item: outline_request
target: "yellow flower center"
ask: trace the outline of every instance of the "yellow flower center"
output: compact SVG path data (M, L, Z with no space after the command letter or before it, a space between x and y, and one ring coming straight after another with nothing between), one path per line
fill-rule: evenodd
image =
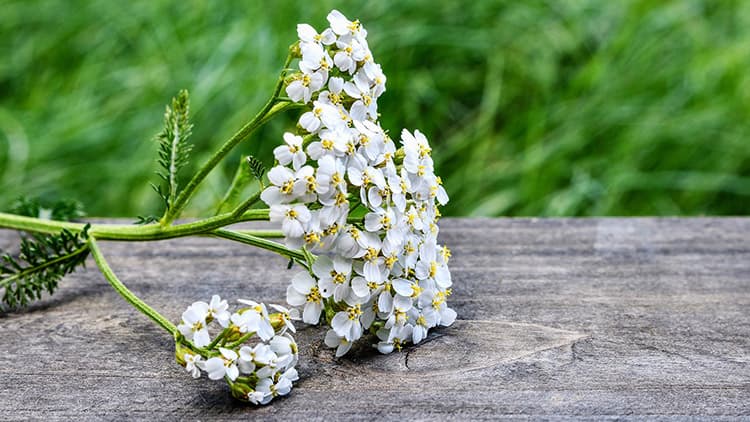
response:
M307 302L318 303L322 302L322 297L319 290L317 286L313 286L310 290L310 291L306 296L306 298Z
M335 201L335 205L338 206L343 206L347 204L348 200L346 195L340 192L336 195Z
M335 185L341 184L343 181L343 179L340 173L338 171L331 176L331 182Z
M443 246L441 250L441 254L444 260L447 262L452 255L450 250L447 246Z
M430 262L429 273L429 277L432 278L436 275L437 269L437 263L436 261L432 261Z
M318 185L317 181L316 180L313 176L308 176L306 179L307 184L306 182L307 190L309 192L313 192L317 189Z
M349 307L347 310L348 316L350 320L354 320L358 318L362 313L360 305L358 305L360 304Z
M332 270L330 273L332 280L335 284L343 284L346 280L346 275L335 271L336 270Z
M314 244L319 243L321 239L319 234L315 232L309 232L311 233L307 233L304 235L304 239L307 244Z
M367 261L371 261L371 262L377 259L379 251L374 248L370 247L371 248L368 248L364 256L363 255L363 259Z
M281 190L282 193L287 195L292 193L294 185L294 184L293 180L289 180L282 185Z

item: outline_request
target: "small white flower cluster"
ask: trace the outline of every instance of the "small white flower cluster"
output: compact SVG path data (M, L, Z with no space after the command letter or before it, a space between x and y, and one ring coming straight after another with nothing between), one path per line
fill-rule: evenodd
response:
M290 305L303 308L302 316L305 323L318 324L323 311L331 327L324 340L328 346L337 348L336 355L341 357L367 329L379 336L378 351L389 353L406 342L420 343L431 327L452 325L457 315L446 303L452 282L447 265L451 252L437 243L439 207L449 200L434 170L429 143L422 133L404 130L401 135L402 146L399 150L378 121L377 99L385 90L385 75L373 58L366 40L367 32L358 21L351 21L335 10L328 15L330 27L319 33L308 24L298 25L300 57L299 71L292 76L285 91L293 101L305 103L309 108L299 119L300 135L285 133L284 143L273 151L278 164L268 174L271 185L262 192L261 199L270 206L270 221L281 223L287 245L321 254L309 270L295 275L287 291L287 300Z
M211 380L226 379L234 397L256 404L267 404L275 397L288 394L298 377L295 366L298 361L298 347L289 332L295 332L289 311L280 305L269 305L278 312L270 314L264 304L248 300L238 300L244 306L232 315L228 310L228 303L215 294L209 303L198 301L189 306L182 316L182 322L177 328L193 347L177 343L177 359L194 378L199 378L203 370ZM222 329L212 341L208 328L213 321ZM255 345L246 344L256 336L259 340Z

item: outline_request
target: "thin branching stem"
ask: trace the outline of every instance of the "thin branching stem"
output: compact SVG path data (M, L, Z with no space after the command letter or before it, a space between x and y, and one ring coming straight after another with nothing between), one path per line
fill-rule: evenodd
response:
M93 236L89 236L88 243L93 257L97 265L104 276L110 284L125 300L176 338L180 334L175 325L139 298L120 281L115 274L104 257L100 249L96 240Z

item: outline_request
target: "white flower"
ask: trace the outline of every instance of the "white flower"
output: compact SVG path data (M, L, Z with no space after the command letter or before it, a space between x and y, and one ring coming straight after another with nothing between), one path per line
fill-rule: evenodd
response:
M226 376L233 382L239 375L239 370L236 364L238 357L237 353L232 350L224 348L219 348L222 357L212 357L205 362L205 368L208 373L209 378L213 380L217 380Z
M420 249L419 261L417 262L415 270L416 277L420 280L433 280L440 288L449 288L452 284L450 272L445 264L441 255L437 254L437 247L433 240L424 243Z
M351 288L350 281L353 261L337 256L332 260L327 256L324 255L317 258L313 265L313 271L318 279L318 284L322 297L327 298L332 296L336 302L342 302L351 292Z
M359 236L359 244L362 248L362 254L359 256L364 260L362 274L367 282L380 282L383 280L385 271L385 263L384 259L380 254L380 250L382 246L382 242L378 236L372 233L364 232Z
M348 81L344 85L344 89L347 94L356 100L353 104L350 110L350 114L355 121L362 121L369 118L372 119L377 119L377 97L371 88L368 79L364 72L360 71L354 75L354 83Z
M275 357L275 355L269 346L264 343L259 343L253 347L246 346L240 347L238 365L241 372L247 374L252 374L257 365L268 365Z
M385 135L382 129L376 124L370 121L364 121L354 120L353 124L358 132L357 140L360 146L360 150L364 156L368 158L371 163L376 163L378 158L382 155L385 147ZM377 184L381 189L385 189L385 178L383 182Z
M260 400L259 404L266 404L276 397L286 395L291 391L292 385L292 378L297 379L298 377L295 369L293 368L278 376L278 381L274 382L272 378L264 378L259 381L256 387L256 392L263 393L264 397Z
M342 108L343 96L343 87L345 82L343 78L339 77L331 77L328 82L328 90L321 91L319 95L319 101L322 103L332 105L334 110L338 111L341 106ZM337 115L328 115L324 112L322 118L325 125L330 129L338 128L341 127L341 121ZM326 117L335 117L335 119L326 119Z
M333 330L328 330L326 334L324 342L328 347L332 348L336 348L335 356L340 357L347 353L351 349L352 343L342 336L340 336Z
M286 237L295 238L301 237L305 232L305 225L310 221L311 217L310 211L303 205L272 205L269 212L269 220L272 222L282 222L282 231Z
M451 325L457 314L445 304L452 281L448 266L449 250L437 245L439 206L448 202L448 196L440 178L435 175L430 143L420 130L401 132L401 150L379 123L377 99L385 92L386 76L368 48L366 29L334 9L327 18L331 27L319 33L310 25L298 24L300 58L298 71L285 90L292 100L306 103L297 125L306 131L305 138L285 133L284 144L274 150L279 165L269 171L270 186L262 192L261 199L270 206L270 220L281 223L287 247L303 247L319 255L309 272L295 274L287 291L287 303L301 309L303 322L317 324L323 311L333 312L325 342L340 356L378 320L380 326L378 349L387 354L408 341L420 343L434 325ZM255 371L259 387L247 398L262 404L271 400L281 380L281 372L293 363L281 348L282 340L275 340L279 354ZM292 313L276 307L287 323ZM246 317L245 326L263 319Z
M295 198L294 193L295 173L283 166L279 165L274 167L268 172L268 176L271 186L267 187L261 194L261 199L270 206L278 204L292 202Z
M409 319L413 322L412 341L416 345L426 338L429 329L437 325L437 313L422 313L418 308L412 308L409 312Z
M359 40L349 37L341 37L337 40L336 45L339 49L334 56L333 60L335 65L343 72L346 72L353 75L357 68L357 62L363 60L367 52Z
M362 334L362 326L360 322L360 317L362 314L361 308L359 304L355 304L348 307L345 311L341 311L335 314L331 322L331 326L336 333L336 334L345 338L349 341L354 341L360 338Z
M176 327L185 337L192 337L192 340L195 346L200 347L207 346L211 341L208 333L206 319L208 315L208 305L204 302L194 302L182 315L183 322Z
M256 405L269 403L272 399L270 391L250 391L247 396L248 401Z
M297 24L297 33L300 41L307 43L317 43L325 45L329 45L334 43L336 39L335 33L329 28L325 29L320 35L310 24Z
M401 327L395 327L389 330L385 329L379 330L377 334L381 340L377 345L378 350L382 353L386 354L390 353L395 349L400 351L404 343L412 337L412 326L406 325Z
M302 128L311 133L316 133L323 128L323 120L327 118L330 119L334 119L338 118L338 111L335 107L320 100L314 101L312 110L302 114L298 122L298 123ZM313 156L308 145L308 151L313 159L318 159L320 156ZM334 147L331 143L331 149Z
M418 304L426 317L435 322L436 325L449 326L453 324L457 316L455 311L447 307L446 300L447 294L443 291L442 291L431 288L426 290L418 297Z
M324 76L324 82L327 78L327 72L332 66L332 61L328 52L324 49L322 45L315 43L301 43L300 48L302 55L299 65L300 69L305 74L310 74L318 70L322 72Z
M284 324L284 328L280 332L282 335L287 329L293 333L297 332L292 322L292 314L289 309L280 305L274 304L270 304L269 306L278 312Z
M326 73L320 70L310 73L301 72L295 76L295 79L286 87L286 92L292 101L297 102L309 103L313 94L321 89L325 83Z
M351 225L344 228L341 235L338 237L337 244L337 252L347 258L360 257L364 254L364 250L360 245L360 240L362 236L362 232L354 226Z
M334 9L328 14L327 19L334 33L340 36L345 35L351 35L359 37L363 39L367 36L367 33L358 20L352 21L348 20L342 13Z
M283 370L294 366L297 362L298 355L297 352L297 345L293 338L290 335L287 334L279 336L275 336L269 343L269 345L272 350L277 356L276 363L279 368Z
M302 321L308 324L317 324L319 320L322 309L322 297L315 281L309 273L305 272L300 272L292 278L292 283L287 289L287 302L293 306L304 306Z
M189 353L185 353L183 357L185 361L185 367L186 371L190 373L193 378L199 378L201 373L200 369L204 364L200 355L194 355Z
M316 170L310 166L304 166L297 171L296 176L296 181L294 187L295 195L303 202L307 203L315 201L318 194L324 194L328 191L329 187L327 183L323 184L318 182L318 181L314 174Z
M216 295L213 295L209 304L208 309L208 318L213 318L217 320L221 326L225 328L228 326L231 314L228 311L228 304L226 300L221 300L220 296Z
M232 315L231 320L239 329L241 333L253 332L257 333L259 337L265 341L269 340L274 336L275 332L270 322L265 305L249 300L240 299L237 301L250 307L244 309L239 312Z
M281 165L285 166L292 162L294 170L299 169L306 162L307 158L302 146L303 142L303 138L288 132L283 135L284 142L287 144L275 148L273 152L276 159Z

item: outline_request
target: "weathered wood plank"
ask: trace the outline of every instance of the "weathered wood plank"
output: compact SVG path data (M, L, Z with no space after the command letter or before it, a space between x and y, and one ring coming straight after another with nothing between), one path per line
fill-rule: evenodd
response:
M451 328L437 331L428 343L386 357L366 350L337 362L322 344L322 330L305 328L296 336L301 347L300 380L289 397L257 409L231 400L223 384L192 379L173 360L171 339L117 296L95 268L65 278L61 291L24 311L0 316L0 419L105 419L260 418L365 419L402 417L412 419L493 419L501 416L644 417L665 416L750 417L750 219L743 218L645 219L445 219L440 237L453 248L452 269L455 285L452 303L461 319ZM103 248L116 272L138 294L174 321L193 300L206 299L214 292L228 298L251 297L270 302L282 302L289 275L284 258L221 240L190 238L150 244L103 243ZM15 235L0 233L0 247L9 248Z

